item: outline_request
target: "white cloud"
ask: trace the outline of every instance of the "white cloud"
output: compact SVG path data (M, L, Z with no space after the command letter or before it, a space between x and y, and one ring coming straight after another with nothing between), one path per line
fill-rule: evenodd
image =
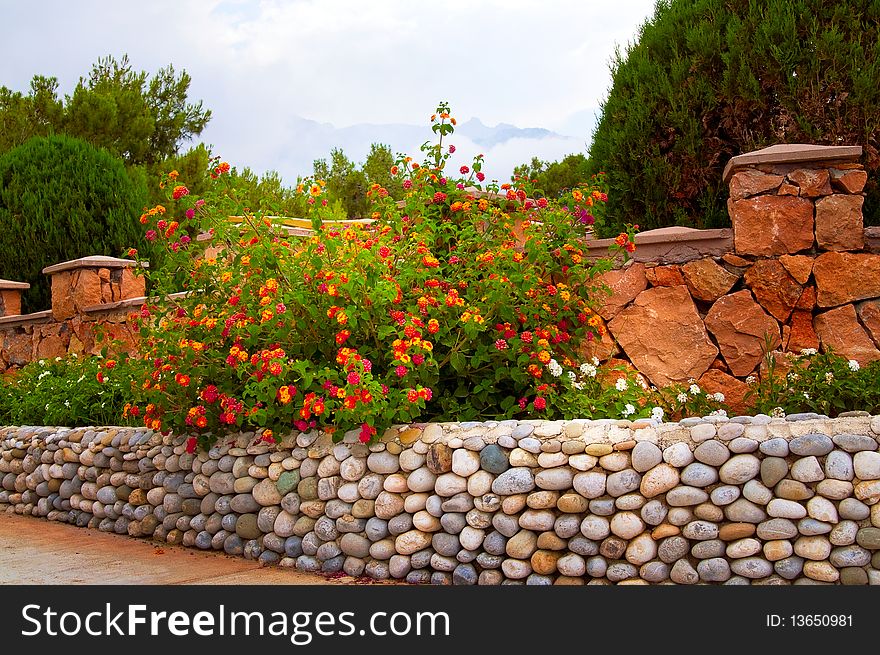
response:
M442 3L399 0L189 0L124 3L90 0L74 3L59 0L39 3L11 3L5 7L0 35L0 84L24 90L34 73L56 75L67 93L100 55L128 53L134 66L151 72L171 62L192 75L191 99L202 99L215 115L202 137L226 157L256 170L278 169L286 179L307 171L295 168L326 152L327 130L309 133L296 124L299 117L343 127L368 123L425 125L438 100L449 100L460 120L476 116L489 125L504 121L522 127L545 127L575 138L505 143L486 153L501 168L538 156L546 160L584 150L595 112L610 83L608 64L616 44L625 45L653 10L653 0L620 0L614 4L576 0L536 1L518 0L448 0Z

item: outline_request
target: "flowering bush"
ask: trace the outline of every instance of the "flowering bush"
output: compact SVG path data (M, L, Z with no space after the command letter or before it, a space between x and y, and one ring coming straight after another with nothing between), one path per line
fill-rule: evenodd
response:
M559 378L557 385L542 385L538 387L539 396L533 402L533 408L540 410L553 408L551 413L566 419L584 418L589 419L614 418L628 419L651 418L658 420L675 420L689 416L704 416L722 411L726 413L725 398L721 393L709 394L692 380L686 384L676 384L660 389L648 385L644 378L634 370L621 366L601 366L596 358L589 362L582 363L577 369L564 372L555 360L551 360L548 368L551 374Z
M168 184L180 214L172 216L161 206L144 213L148 238L166 245L168 266L148 273L155 295L136 318L141 326L145 371L132 407L150 427L203 435L237 427L262 427L271 432L323 427L340 434L354 428L365 442L391 424L423 419L459 420L539 414L554 409L541 400L546 390L560 385L554 368L577 369L579 344L598 335L600 321L592 310L596 274L611 267L609 261L588 262L582 244L585 225L576 204L563 205L534 195L527 184L485 184L481 155L455 173L447 170L455 121L443 103L431 119L437 142L423 145L424 163L400 155L391 172L406 192L399 204L378 184L369 189L372 225L341 227L322 224L328 213L322 180L307 180L298 188L309 200L314 236L293 238L266 217L238 206L226 163L213 162L215 186L205 198L195 198L178 179ZM578 202L599 205L606 197L602 188L583 188ZM185 272L185 296L166 297L179 289L180 270ZM230 215L245 216L243 225L231 225ZM192 239L197 231L209 235L205 240Z
M133 370L129 361L124 358L118 360L100 357L70 355L66 358L44 359L28 364L21 369L0 376L0 425L47 425L70 426L95 425L117 425L123 412L125 403L130 399Z
M845 411L861 410L876 413L880 412L880 361L875 361L862 368L856 360L849 360L836 354L831 350L821 353L813 349L807 349L790 359L788 370L781 370L775 353L768 352L765 358L765 374L758 379L753 377L749 379L751 387L747 400L758 412L779 414L808 411L834 416Z

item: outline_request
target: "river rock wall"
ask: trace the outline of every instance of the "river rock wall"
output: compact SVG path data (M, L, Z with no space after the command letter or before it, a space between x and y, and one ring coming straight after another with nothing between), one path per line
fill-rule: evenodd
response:
M415 425L390 429L379 444L363 445L351 434L335 445L324 432L297 433L271 445L253 433L235 435L206 452L188 453L185 438L157 434L143 428L8 427L0 429L0 511L46 518L89 528L231 554L301 570L438 584L880 584L880 416L850 415L832 419L808 413L784 418L712 416L665 424L652 421L517 421Z

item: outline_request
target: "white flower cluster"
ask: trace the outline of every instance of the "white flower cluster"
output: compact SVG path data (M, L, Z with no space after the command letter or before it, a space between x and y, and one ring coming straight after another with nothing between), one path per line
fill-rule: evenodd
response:
M615 388L620 392L626 391L628 389L628 385L627 381L623 378L619 378L615 384Z
M713 411L710 413L710 416L727 416L727 411L722 409L718 409Z
M785 418L785 412L782 407L775 407L770 411L770 416L774 418Z
M858 361L854 360L848 360L848 366L851 372L857 372L860 368Z
M631 415L635 413L636 411L635 407L631 404L627 403L621 413L623 417L626 417Z
M658 421L662 421L664 416L664 410L660 407L653 407L651 413L651 419Z
M834 380L834 376L833 372L830 371L825 373L825 381L826 383L830 383Z
M700 387L696 384L691 384L689 388L689 393L692 395L698 395L702 392L701 391Z
M679 393L676 397L676 400L680 403L685 403L689 400L687 394L682 392L683 393Z
M801 356L809 356L816 355L818 351L814 348L809 348L805 349L801 349Z
M595 377L597 373L597 369L594 365L587 363L582 363L579 368L581 374L586 377Z
M551 359L548 365L548 369L552 376L557 378L561 376L563 372L563 370L561 366L555 359Z
M710 400L712 400L716 402L724 402L725 400L725 396L724 394L720 392L715 392L717 393L711 394L708 396Z
M47 370L42 372L37 376L37 381L41 380L47 376L51 375L50 371Z

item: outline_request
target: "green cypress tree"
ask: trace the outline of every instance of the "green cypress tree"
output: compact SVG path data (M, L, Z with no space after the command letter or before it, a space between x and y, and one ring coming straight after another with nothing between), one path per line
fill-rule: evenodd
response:
M880 166L880 0L857 0L840 4L823 0L659 0L652 18L641 27L637 40L615 56L612 65L613 82L590 148L591 171L605 170L609 185L609 222L600 228L604 236L614 235L624 223L640 223L642 230L676 224L702 228L729 225L726 209L727 187L720 181L723 168L732 156L778 143L800 143L862 145L869 178L865 208L866 224L880 224L880 192L877 179Z
M146 243L138 220L147 198L143 175L134 181L127 173L121 160L79 139L65 136L33 137L0 157L0 277L30 283L32 287L22 296L22 312L31 312L49 308L51 296L49 281L42 273L43 267L68 260L91 255L124 256L127 247L145 248Z

